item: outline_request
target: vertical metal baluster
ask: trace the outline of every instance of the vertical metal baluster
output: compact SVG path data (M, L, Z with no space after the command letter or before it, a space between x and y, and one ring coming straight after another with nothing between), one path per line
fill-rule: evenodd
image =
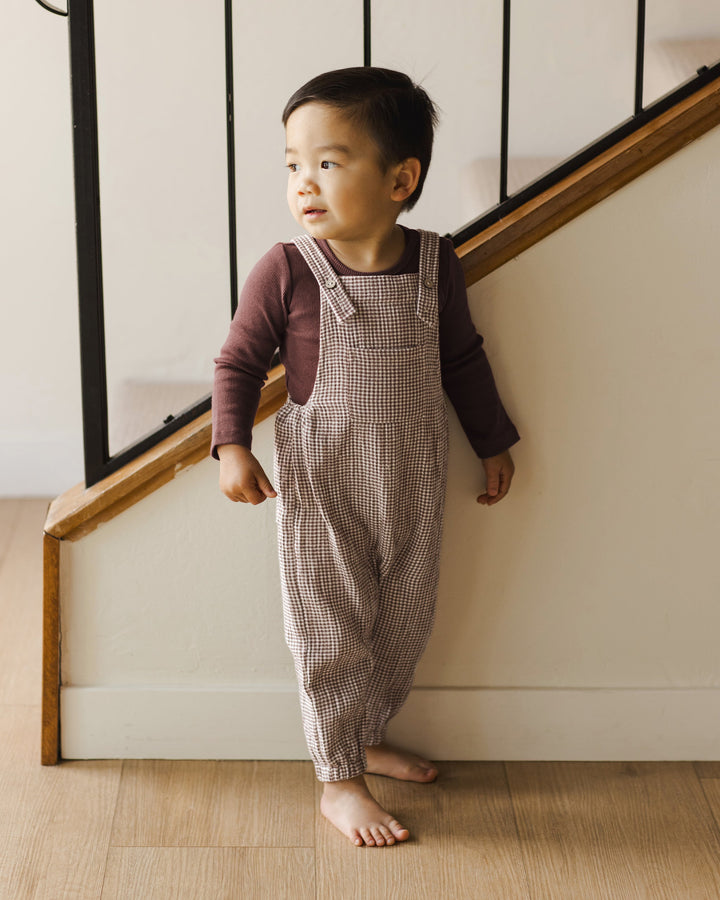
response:
M363 17L364 56L363 66L371 66L371 0L364 0Z
M639 115L642 111L643 107L644 54L645 38L645 22L646 4L645 0L638 0L637 32L636 55L635 107L634 108L635 115Z
M501 106L501 139L500 162L500 203L507 199L508 155L509 107L509 85L511 0L504 0L503 23L502 93Z
M225 0L225 36L226 70L227 130L228 199L229 212L230 290L231 315L233 317L237 308L238 298L237 252L236 229L235 153L234 142L234 84L233 61L232 4L232 0Z
M78 286L85 477L87 487L95 483L105 474L104 468L109 459L108 414L101 241L101 223L98 148L98 129L93 0L71 0L69 7L69 26L72 104Z

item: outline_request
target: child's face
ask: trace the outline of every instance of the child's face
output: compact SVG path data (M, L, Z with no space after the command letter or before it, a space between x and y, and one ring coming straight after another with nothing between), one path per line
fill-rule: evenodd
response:
M372 138L352 123L342 111L322 103L310 102L296 109L288 119L286 127L286 160L289 171L287 197L290 210L295 219L311 236L339 242L363 240L381 236L394 225L402 203L393 197L396 174L393 165L385 173L381 168L378 149Z

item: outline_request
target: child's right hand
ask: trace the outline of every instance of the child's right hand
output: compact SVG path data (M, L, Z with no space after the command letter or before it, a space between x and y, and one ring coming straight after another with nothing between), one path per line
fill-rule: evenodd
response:
M264 502L266 498L273 498L277 495L262 467L249 449L241 445L227 444L218 447L218 455L220 459L220 489L224 495L234 502L247 502L255 505Z

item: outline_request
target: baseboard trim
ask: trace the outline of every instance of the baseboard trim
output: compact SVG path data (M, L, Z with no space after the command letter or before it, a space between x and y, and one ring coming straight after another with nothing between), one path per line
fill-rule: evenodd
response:
M438 760L720 760L720 688L634 689L416 688L400 713L389 725L388 739ZM128 687L65 687L61 689L61 754L64 759L144 758L179 759L308 759L295 688L252 686L248 688Z

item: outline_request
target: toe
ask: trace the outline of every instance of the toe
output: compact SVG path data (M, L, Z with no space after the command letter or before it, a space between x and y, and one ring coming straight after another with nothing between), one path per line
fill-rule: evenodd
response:
M409 835L409 831L396 820L392 819L389 824L389 827L395 837L400 840L405 840Z
M384 825L380 825L379 827L384 839L386 844L390 844L394 843L394 837L389 829Z
M364 828L359 831L366 845L370 846L374 846L375 842L373 836L368 828Z
M384 846L385 842L385 838L380 829L379 826L371 826L371 832L377 846Z

